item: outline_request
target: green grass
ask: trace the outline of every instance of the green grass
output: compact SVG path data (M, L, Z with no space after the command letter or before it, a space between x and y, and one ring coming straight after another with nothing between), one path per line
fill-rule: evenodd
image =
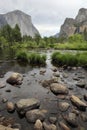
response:
M24 50L20 51L22 50L18 51L17 55L16 53L17 60L25 62L28 62L28 53L27 55L26 51L22 51Z
M62 54L58 52L54 52L51 57L51 60L54 65L61 66L65 65L70 66L85 66L83 67L87 66L87 52L83 53L78 53L74 54L68 53Z
M67 42L65 43L58 43L54 44L54 49L67 50L87 50L87 42L77 42L71 43Z
M28 57L29 61L29 64L36 66L37 65L42 65L40 66L46 65L46 55L41 55L37 53L30 53Z
M16 59L23 62L27 62L31 65L38 66L36 65L41 66L45 66L46 64L46 55L42 55L37 53L32 53L25 51L19 51L16 56L18 58Z

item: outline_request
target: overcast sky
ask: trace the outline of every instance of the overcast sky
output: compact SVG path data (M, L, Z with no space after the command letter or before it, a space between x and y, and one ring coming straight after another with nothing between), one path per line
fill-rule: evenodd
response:
M60 27L63 23L66 17L68 17L75 18L75 17L77 14L79 9L82 8L87 8L87 0L0 0L0 12L1 14L4 13L18 9L19 10L23 11L28 14L31 15L32 19L32 21L36 27L39 31L41 35L46 36L54 35L55 34L59 32L60 28Z

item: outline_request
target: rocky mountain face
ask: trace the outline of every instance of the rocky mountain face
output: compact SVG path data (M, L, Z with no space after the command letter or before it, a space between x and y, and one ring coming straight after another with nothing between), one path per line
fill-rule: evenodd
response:
M70 18L66 18L63 25L61 27L59 35L60 36L64 37L68 37L76 33L83 33L85 28L86 30L87 28L87 9L81 8L78 13L78 14L75 19Z
M32 23L31 16L30 16L26 14L21 11L17 10L11 12L1 15L0 16L0 28L5 25L8 24L13 28L14 28L17 23L19 27L21 32L22 36L25 35L33 37L37 34L39 34L38 30L36 29Z

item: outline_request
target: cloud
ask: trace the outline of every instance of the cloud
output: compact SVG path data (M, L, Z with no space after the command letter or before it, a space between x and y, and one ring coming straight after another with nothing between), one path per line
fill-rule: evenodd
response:
M43 36L44 35L50 35L59 31L61 24L63 24L64 21L66 17L72 17L74 18L77 14L79 9L83 7L87 8L87 0L57 0L43 0L45 1L37 0L4 0L0 0L0 13L4 13L17 9L21 10L30 15L31 15L32 19L32 20L34 24Z

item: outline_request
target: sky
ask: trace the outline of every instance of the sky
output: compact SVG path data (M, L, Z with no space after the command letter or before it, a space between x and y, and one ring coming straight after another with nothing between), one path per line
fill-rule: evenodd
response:
M54 35L60 31L60 28L62 24L63 24L66 17L75 18L77 14L79 9L82 8L87 8L87 0L0 0L0 14L2 14L15 10L20 10L28 14L32 17L32 21L35 26L38 30L42 36L50 36Z

